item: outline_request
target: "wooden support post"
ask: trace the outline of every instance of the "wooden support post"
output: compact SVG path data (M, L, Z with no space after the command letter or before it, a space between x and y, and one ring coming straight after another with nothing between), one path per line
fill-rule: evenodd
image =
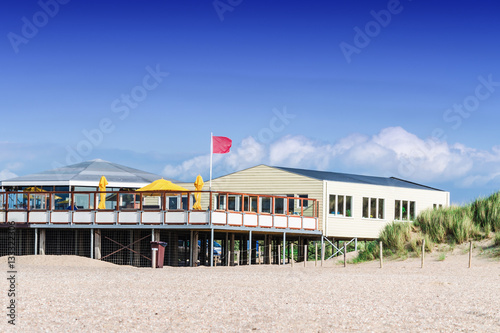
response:
M228 252L229 244L228 232L226 232L225 237L224 252L225 264L226 266L229 266L229 256ZM224 265L224 264L222 264L222 259L221 261L221 265Z
M151 259L153 260L151 260L152 266L150 266L154 269L156 268L157 264L157 253L158 249L151 249L151 257L152 255Z
M233 260L233 258L231 257L233 254L233 253L230 249L228 252L228 266L232 266Z
M469 261L468 268L471 268L472 256L472 251L473 247L472 245L472 241L470 241L469 252Z
M379 248L380 264L380 268L383 268L383 244L381 240L379 243Z
M283 247L282 264L285 265L286 265L286 234L284 231L283 236Z
M268 254L267 258L268 262L268 264L272 264L272 238L269 234L267 238L268 239L267 246Z
M210 263L210 267L213 267L214 265L214 231L213 227L210 231L210 246L208 247L209 251L210 258L209 263Z
M235 239L235 235L236 234L232 233L230 239L229 251L230 251L229 257L230 259L229 264L230 266L234 266L234 253Z
M191 245L192 249L192 267L197 267L198 265L198 241L199 235L198 231L194 231L196 232L193 232L193 241Z
M422 242L422 246L421 261L421 268L424 268L424 264L425 250L425 239L423 239Z
M35 228L34 233L34 238L35 236L34 243L35 241L34 248L34 254L37 255L38 255L38 233L39 229L37 228ZM93 240L91 236L91 258L93 258L92 244ZM91 234L92 236L92 231ZM91 230L93 230L92 228Z
M318 249L318 244L319 243L315 242L315 267L317 267L317 263Z
M346 251L347 253L346 248L346 243L344 240L343 244L344 260L344 267L346 267Z
M235 253L237 253L236 258L237 256L237 260L236 260L239 266L240 262L240 250L239 250Z
M294 249L293 242L291 242L291 247L290 245L291 254L290 252L291 258L291 267L295 266L294 265Z
M40 229L39 238L39 254L41 255L45 255L45 248L46 234L46 230L44 229Z
M321 252L321 267L323 267L325 254L325 245L323 242Z
M101 230L99 229L95 229L94 236L94 258L98 260L100 260L102 256L101 251Z
M281 260L280 262L281 254L281 247L282 246L278 245L278 266L281 265Z
M308 251L308 246L306 245L304 245L304 267L306 267L308 254L307 256Z

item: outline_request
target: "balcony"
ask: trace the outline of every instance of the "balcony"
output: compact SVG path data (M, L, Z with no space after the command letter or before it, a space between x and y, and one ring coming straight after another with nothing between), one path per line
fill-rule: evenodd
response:
M98 225L119 226L203 226L233 228L266 228L318 231L318 201L314 199L254 194L205 191L141 193L132 191L115 191L95 192L0 192L0 222L26 223L33 227L46 225L73 226L94 226ZM192 209L196 201L200 204L199 209ZM98 209L102 199L104 203L105 209Z

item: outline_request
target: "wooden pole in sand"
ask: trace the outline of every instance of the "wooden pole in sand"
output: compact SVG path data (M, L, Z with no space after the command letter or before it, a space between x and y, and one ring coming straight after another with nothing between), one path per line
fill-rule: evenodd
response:
M469 261L468 268L471 268L472 254L472 241L470 241L469 252Z
M293 244L294 244L292 241L290 246L291 252L291 267L295 266L294 265L294 259Z
M346 244L345 240L343 245L344 259L344 267L346 267Z
M379 251L380 261L380 268L383 268L383 244L381 240L379 243L380 253Z
M315 242L315 267L317 267L317 263L318 249L318 244L319 243Z
M425 249L425 239L423 239L422 244L421 262L421 268L425 267L424 266Z

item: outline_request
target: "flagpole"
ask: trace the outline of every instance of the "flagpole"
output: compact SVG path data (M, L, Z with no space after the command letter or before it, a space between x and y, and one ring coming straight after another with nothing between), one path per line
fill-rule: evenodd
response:
M213 148L213 133L211 132L210 149L210 176L209 189L211 192L212 180L212 166Z

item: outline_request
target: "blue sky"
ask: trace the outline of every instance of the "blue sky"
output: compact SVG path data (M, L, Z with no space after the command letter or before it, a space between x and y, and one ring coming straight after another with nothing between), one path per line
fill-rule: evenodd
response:
M181 180L193 180L199 172L208 179L209 134L228 136L233 140L232 153L215 157L214 176L263 163L275 165L398 177L449 190L454 203L467 202L500 189L500 146L498 130L500 119L500 55L498 5L493 1L322 1L265 1L233 0L207 1L91 1L43 0L39 1L8 1L1 4L0 27L3 37L0 45L1 87L0 179L39 171L79 161L100 158Z

